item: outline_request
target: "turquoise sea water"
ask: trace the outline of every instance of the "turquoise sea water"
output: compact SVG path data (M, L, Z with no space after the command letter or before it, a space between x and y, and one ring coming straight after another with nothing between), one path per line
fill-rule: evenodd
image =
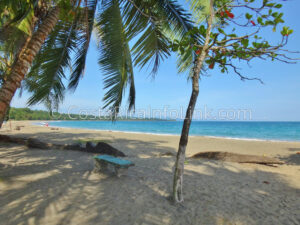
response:
M190 130L190 135L197 136L208 136L221 137L245 139L276 140L289 141L300 141L300 122L226 122L204 121L193 121ZM114 123L110 121L54 121L49 123L50 126L60 127L79 128L98 130L106 130L130 132L161 134L167 134L180 135L183 121L118 121Z

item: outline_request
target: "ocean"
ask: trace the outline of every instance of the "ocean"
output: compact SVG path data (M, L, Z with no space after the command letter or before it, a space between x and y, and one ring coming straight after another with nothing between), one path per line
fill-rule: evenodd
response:
M190 135L196 136L222 137L226 138L243 139L270 140L291 141L300 141L300 122L241 122L193 121L190 130ZM49 122L49 126L87 129L98 130L106 130L127 132L159 134L180 135L183 121L118 121L114 122L108 121L54 121Z

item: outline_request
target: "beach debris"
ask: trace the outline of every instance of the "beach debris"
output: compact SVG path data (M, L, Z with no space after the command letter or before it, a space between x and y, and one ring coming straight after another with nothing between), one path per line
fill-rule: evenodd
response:
M94 150L96 146L93 142L88 142L90 141L86 142L86 147L85 145L86 151L90 152L94 151Z
M126 155L124 153L110 145L104 142L98 142L94 149L94 152L97 153L111 155L118 157L125 157Z
M63 149L66 150L74 150L81 151L85 151L85 147L84 145L80 143L75 143L77 144L68 144L64 145Z
M53 144L44 142L38 140L33 138L29 138L27 141L27 146L33 148L45 149L49 149L53 147Z
M29 138L17 137L6 135L0 135L0 141L4 142L8 142L26 145L27 146L31 148L35 148L47 150L47 149L70 150L82 151L84 152L102 154L111 155L117 157L125 157L126 155L121 151L104 142L99 142L96 144L89 142L86 143L85 146L80 143L76 144L57 144L44 142L34 138Z
M252 155L240 154L236 153L224 152L200 152L190 157L193 158L205 158L209 159L225 161L243 163L250 163L267 165L278 164L284 164L284 162L279 160L278 159L264 156Z
M263 181L264 182L262 183L269 184L271 183L267 181Z
M27 140L26 138L18 137L13 137L6 135L0 135L0 141L5 142L10 142L20 144L27 144Z
M21 130L22 127L25 127L23 126L16 126L15 130Z
M169 152L160 153L159 156L175 156L175 153L168 151Z

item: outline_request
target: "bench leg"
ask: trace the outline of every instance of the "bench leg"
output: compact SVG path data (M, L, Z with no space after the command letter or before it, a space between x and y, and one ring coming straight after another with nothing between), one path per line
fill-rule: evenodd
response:
M129 168L125 168L115 167L114 170L115 170L115 174L119 177L121 177L121 176L126 174L128 169Z
M101 172L107 171L107 163L99 161L100 160L95 160L95 168L94 170L95 172L99 172L103 171Z

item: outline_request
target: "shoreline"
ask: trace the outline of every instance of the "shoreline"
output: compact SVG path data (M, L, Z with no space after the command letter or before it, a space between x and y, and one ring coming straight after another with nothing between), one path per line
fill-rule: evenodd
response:
M189 135L189 137L197 137L208 138L217 139L236 140L246 141L269 142L274 142L293 143L300 143L300 139L299 141L295 140L288 140L268 139L251 138L237 137L232 137L220 136L200 135ZM72 127L58 126L54 126L49 124L49 127L57 128L72 129L82 130L99 131L110 132L134 134L157 135L155 136L171 136L180 137L180 134L160 133L142 132L141 130L140 132L136 131L132 131L112 130L98 129L86 128ZM49 123L54 122L61 122L59 121L46 121L47 122ZM38 124L31 123L32 125L43 126ZM38 121L41 122L46 122L44 121Z
M158 149L166 147L172 151L177 152L180 135L150 134L129 132L115 131L108 130L108 131L77 128L69 128L55 127L56 129L52 126L47 127L37 124L32 124L32 121L12 121L12 130L10 130L10 125L6 124L0 131L1 133L9 135L14 135L22 137L33 137L45 141L59 144L64 143L74 144L79 140L86 140L107 141L111 143L118 149L122 150L124 144L141 142L144 143L141 147L142 149L145 144L151 151L153 146ZM228 138L197 136L190 136L188 145L187 146L187 155L190 156L199 152L208 151L219 151L245 154L264 155L268 155L272 157L287 157L296 152L300 151L300 142L282 141L252 140L248 140ZM16 130L16 126L22 126L21 130ZM43 121L35 121L38 122L45 122Z

